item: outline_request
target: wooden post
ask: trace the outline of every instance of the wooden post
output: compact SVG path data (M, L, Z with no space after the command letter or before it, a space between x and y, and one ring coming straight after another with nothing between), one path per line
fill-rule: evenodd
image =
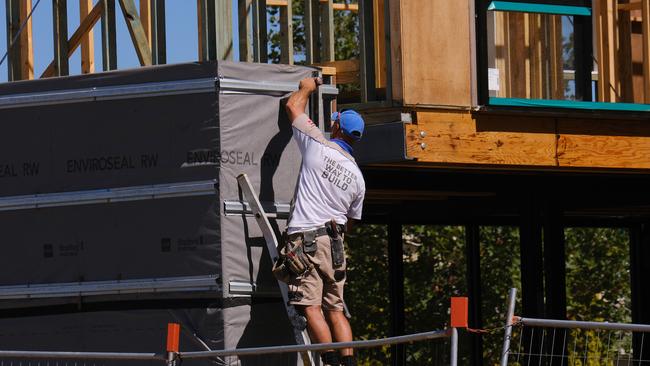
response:
M616 44L617 36L616 32L617 10L615 7L616 0L601 0L595 2L595 13L597 18L596 27L596 33L598 49L598 70L599 74L598 87L599 100L606 102L614 102L618 101L618 90L616 70Z
M322 33L321 56L320 62L335 61L335 46L334 25L333 0L328 0L320 3L320 25Z
M233 56L232 31L232 22L231 18L232 12L232 6L230 1L201 0L197 0L198 31L199 41L199 60L232 60Z
M208 24L208 18L207 13L209 13L208 6L208 0L197 0L197 5L198 47L198 61L206 61L211 59L210 54L209 27Z
M293 19L292 0L287 0L287 6L280 7L280 28L281 44L280 51L281 53L280 58L280 62L284 64L294 64L293 35L293 24L292 17Z
M523 84L525 88L524 93L524 98L532 98L532 92L534 88L533 84L532 73L533 62L534 62L532 54L534 51L534 47L531 43L531 23L530 18L536 14L523 13L523 25L524 49L528 51L524 53L526 56L524 60L524 73ZM512 54L516 56L516 53ZM520 79L519 82L523 82Z
M253 0L252 16L253 20L253 57L255 62L266 63L268 60L268 43L267 18L266 13L267 11L266 0Z
M151 6L150 10L151 18L151 37L152 59L152 64L166 64L166 39L165 6L165 0L151 0Z
M383 13L382 20L382 31L383 37L381 37L380 41L383 45L383 52L382 56L384 59L383 73L385 82L382 84L385 91L385 100L392 104L393 98L393 93L392 76L393 70L390 63L392 55L391 40L391 24L390 20L393 15L391 15L390 6L390 0L382 0Z
M529 73L530 81L529 98L544 99L545 95L543 90L544 80L544 60L543 53L545 41L544 33L543 18L543 14L527 14L527 27L529 50L529 58L530 66Z
M517 98L525 98L529 97L529 73L528 68L529 60L526 50L528 46L527 39L525 14L519 13L510 13L507 17L509 34L508 53L510 68L508 76L510 97ZM519 55L525 55L524 57Z
M563 50L562 25L562 17L558 15L550 15L549 18L549 51L548 55L550 64L550 98L560 100L564 99L564 73Z
M392 99L401 102L403 99L403 78L402 61L401 32L401 2L393 0L388 0L388 9L386 10L390 12L390 16L385 19L389 19L390 49L390 61L391 77Z
M16 38L16 35L20 27L20 17L19 0L6 0L6 4L7 44L6 42L7 56L8 82L9 81L21 80L20 48L19 41L20 43L20 37Z
M83 74L94 73L95 69L94 60L94 40L92 27L82 36L81 47L81 71ZM80 24L89 15L91 10L93 7L93 0L79 0Z
M319 30L319 22L318 18L319 0L304 0L304 11L303 22L305 30L305 39L306 45L305 49L306 61L307 64L312 64L320 62L318 52L318 43L320 31Z
M617 32L619 36L617 39L618 43L616 59L617 63L616 71L618 75L619 91L620 97L618 101L634 103L633 79L632 60L632 30L630 12L619 8L617 12ZM629 3L629 0L618 0L619 4Z
M86 17L81 21L79 26L67 42L67 58L69 58L81 44L83 37L96 23L100 18L104 10L104 2L98 1ZM41 78L51 77L51 76L55 75L55 63L53 60L45 70L41 76Z
M102 40L102 61L103 71L113 70L117 69L117 57L116 34L115 4L115 0L98 0L103 2L103 7L104 9L101 20Z
M373 0L359 0L360 48L360 73L361 95L361 103L376 100L375 78L374 47L373 25L372 21L373 13Z
M386 59L386 35L384 23L386 18L384 17L385 11L385 0L374 0L373 9L374 14L373 19L374 46L375 56L375 63L376 67L375 74L375 86L378 88L382 88L386 87L387 64Z
M215 19L216 23L214 28L216 33L216 52L218 60L233 60L234 55L232 15L232 1L215 1Z
M496 67L499 73L499 89L497 93L497 97L511 97L510 90L510 84L511 80L510 71L510 57L509 53L510 49L509 33L509 27L508 12L494 12L495 22L495 41Z
M650 0L642 0L642 32L643 54L643 69L644 91L644 103L650 103Z
M574 35L575 57L575 65L576 71L575 75L576 95L576 100L587 101L592 101L593 95L592 88L593 52L593 32L592 19L597 19L595 11L592 16L582 16L574 17Z
M20 35L20 49L21 79L34 79L34 61L33 57L32 30L32 19L26 19L32 8L32 0L19 0L20 8L20 24L26 21L25 25Z
M67 16L67 0L52 0L53 18L53 37L54 45L53 49L54 55L54 76L64 76L69 74L68 55Z
M151 48L152 33L151 20L151 0L140 0L139 5L139 16L144 32L146 38L150 48Z
M151 49L142 24L138 15L138 11L133 0L120 0L121 8L134 46L140 63L143 66L148 66L152 64Z
M252 0L238 0L238 20L239 45L240 61L245 62L253 62L252 37L252 27L250 13L252 5Z

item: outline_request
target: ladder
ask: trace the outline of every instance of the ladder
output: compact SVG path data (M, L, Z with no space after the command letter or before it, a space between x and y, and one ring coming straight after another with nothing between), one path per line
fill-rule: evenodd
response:
M268 219L269 217L263 209L256 193L247 175L241 173L237 178L238 184L242 191L244 198L247 202L263 234L269 254L274 264L278 257L278 242L271 225ZM278 281L283 300L293 331L296 344L311 344L310 340L306 327L306 321L304 317L299 314L293 305L289 304L288 293L288 287L286 283ZM300 355L304 366L315 366L313 356L308 352L301 352Z

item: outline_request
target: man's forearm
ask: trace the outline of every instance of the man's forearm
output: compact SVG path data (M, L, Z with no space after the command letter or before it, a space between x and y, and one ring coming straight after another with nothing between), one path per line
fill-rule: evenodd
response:
M286 104L286 106L290 121L292 122L300 115L304 113L308 102L311 91L302 88L297 91L293 92L290 96Z
M301 80L299 86L299 90L291 94L286 104L286 107L291 123L299 116L304 113L311 93L313 93L322 82L319 78L306 78Z

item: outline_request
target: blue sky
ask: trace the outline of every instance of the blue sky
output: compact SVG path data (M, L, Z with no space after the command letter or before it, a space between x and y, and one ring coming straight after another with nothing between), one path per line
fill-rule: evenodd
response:
M198 54L196 1L186 0L166 0L167 55L167 63L176 63L198 60ZM39 77L53 58L52 13L52 0L41 0L33 15L33 38L35 77ZM118 3L116 4L118 69L122 69L140 66ZM78 0L68 1L68 36L72 35L80 23L79 15ZM0 9L0 57L5 54L7 48L5 23L6 19L6 5L4 0ZM101 55L101 33L98 22L94 28L95 50L95 72L102 70ZM78 48L70 59L70 74L80 74L80 52ZM7 60L0 67L0 82L7 82ZM234 31L234 45L238 44L237 32ZM235 14L233 14L233 23L236 30L237 21ZM233 12L237 9L236 0L233 0ZM34 6L39 0L32 0ZM139 7L139 0L134 1ZM235 47L236 58L238 53Z

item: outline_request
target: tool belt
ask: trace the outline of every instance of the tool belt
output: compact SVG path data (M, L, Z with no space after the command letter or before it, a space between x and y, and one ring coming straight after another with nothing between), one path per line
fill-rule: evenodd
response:
M343 232L343 226L337 224L332 220L324 226L311 230L291 234L283 233L281 245L279 249L279 258L275 261L272 271L275 277L282 282L288 282L292 276L302 276L314 268L314 267L308 254L315 253L317 249L316 238L322 236L326 235L330 236L332 247L332 258L335 268L341 267L344 262L343 241L341 235Z

